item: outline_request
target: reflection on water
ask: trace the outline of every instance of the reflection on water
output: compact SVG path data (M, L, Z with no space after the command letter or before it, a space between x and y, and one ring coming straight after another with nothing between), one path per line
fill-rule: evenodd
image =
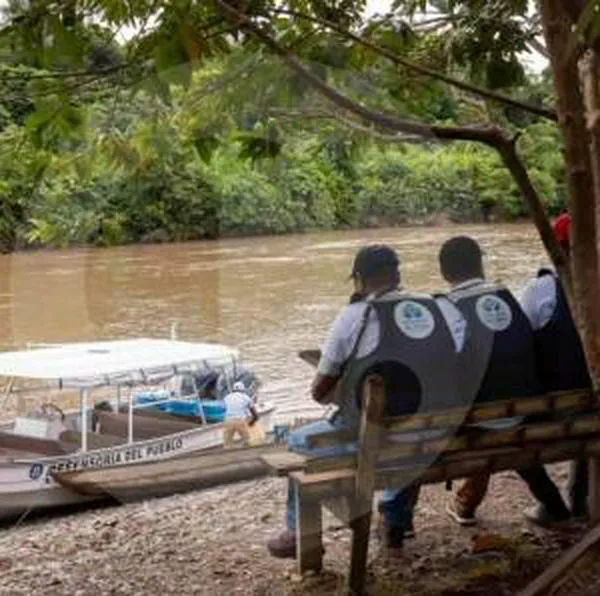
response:
M0 349L22 348L30 341L69 341L142 336L169 337L172 322L177 322L181 340L217 341L237 346L264 381L262 395L277 402L280 416L303 415L321 411L308 399L307 388L313 371L295 356L299 349L316 346L325 338L329 325L352 291L347 279L355 251L365 243L384 242L396 247L401 257L404 286L418 290L437 291L445 289L437 270L437 252L442 241L458 233L468 234L480 241L485 251L488 278L503 280L516 291L547 261L534 229L528 224L496 226L466 226L447 228L413 228L323 233L295 236L226 240L202 243L29 253L0 257Z

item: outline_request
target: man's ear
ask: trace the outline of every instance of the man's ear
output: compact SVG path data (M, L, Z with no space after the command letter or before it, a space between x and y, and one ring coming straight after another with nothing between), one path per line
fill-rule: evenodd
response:
M354 285L356 293L364 294L365 286L363 279L360 273L355 273L353 277L354 281Z

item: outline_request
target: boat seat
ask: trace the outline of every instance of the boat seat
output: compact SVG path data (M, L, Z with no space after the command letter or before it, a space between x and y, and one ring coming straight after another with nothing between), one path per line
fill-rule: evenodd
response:
M134 440L143 440L191 430L198 429L198 424L186 421L173 420L147 416L138 416L134 414L133 421L133 430ZM121 437L128 437L128 414L103 411L96 411L97 419L100 425L100 433Z
M10 432L0 431L0 449L6 449L11 451L15 451L52 456L62 455L70 452L67 446L62 445L58 440L41 438L15 434Z
M124 444L125 440L123 437L106 434L98 434L89 432L87 436L87 445L88 449L98 449L115 446L120 444ZM73 447L76 449L81 449L81 434L79 431L67 430L61 433L59 440L67 446Z

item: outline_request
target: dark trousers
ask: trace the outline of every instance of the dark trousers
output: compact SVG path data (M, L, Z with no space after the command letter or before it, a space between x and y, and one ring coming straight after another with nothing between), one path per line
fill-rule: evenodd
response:
M542 464L537 464L526 470L522 470L518 472L528 486L531 493L544 507L550 516L557 520L564 520L570 518L570 512L563 500L558 489L549 476Z
M414 509L420 492L420 485L411 485L393 494L391 490L383 499L382 506L386 526L400 528L404 531L408 530L412 530Z
M569 503L573 517L585 517L588 513L588 509L587 502L589 486L588 472L589 468L587 459L581 459L571 463L568 484L568 491Z

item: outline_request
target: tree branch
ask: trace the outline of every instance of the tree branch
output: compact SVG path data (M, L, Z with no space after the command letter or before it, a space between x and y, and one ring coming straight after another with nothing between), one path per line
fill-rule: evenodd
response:
M448 140L460 140L481 142L490 146L495 146L499 138L503 138L503 132L495 126L477 127L468 127L430 126L410 120L403 119L373 110L354 100L335 89L302 64L296 56L288 51L270 35L259 26L248 16L230 5L223 0L214 0L225 12L229 18L243 25L249 30L288 65L298 75L333 103L343 109L353 113L367 123L373 123L384 128L411 135L417 135L427 138L436 138Z
M398 66L402 66L421 75L444 82L461 90L491 100L552 120L557 121L556 112L552 109L535 106L495 92L474 85L415 63L399 56L393 52L344 29L330 21L288 9L273 9L271 13L286 15L310 21L316 24L326 27L347 38L365 47L386 58Z
M45 73L31 72L33 73L16 73L0 72L0 81L5 80L12 80L19 79L23 80L46 79L65 79L72 78L99 77L120 72L134 65L126 63L117 65L101 69L92 69L76 71L57 71Z
M546 47L543 43L536 39L531 39L528 43L531 49L539 53L543 58L549 59L550 55Z
M569 288L571 284L571 274L567 259L554 234L544 207L523 163L517 152L516 142L519 138L509 139L505 138L495 146L518 186L525 200L544 246L555 266L557 271Z
M427 141L421 136L414 136L399 134L392 135L383 133L372 127L368 127L343 116L337 112L321 109L298 109L292 110L273 108L268 111L268 115L275 118L308 119L319 119L334 120L351 130L381 141L396 143L421 143Z

